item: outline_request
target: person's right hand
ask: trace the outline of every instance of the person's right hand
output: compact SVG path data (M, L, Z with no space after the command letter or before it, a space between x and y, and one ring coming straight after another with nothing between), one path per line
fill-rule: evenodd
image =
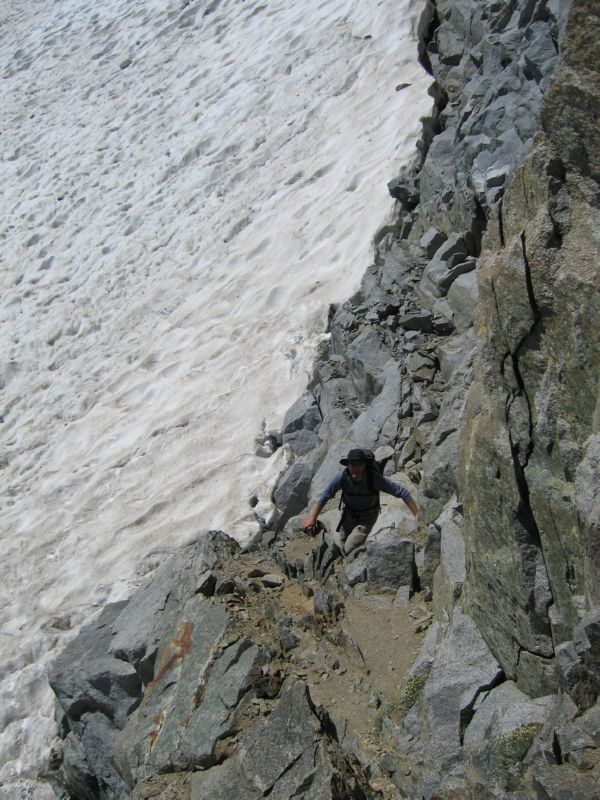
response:
M303 531L315 525L316 521L316 518L309 516L302 522L300 527Z

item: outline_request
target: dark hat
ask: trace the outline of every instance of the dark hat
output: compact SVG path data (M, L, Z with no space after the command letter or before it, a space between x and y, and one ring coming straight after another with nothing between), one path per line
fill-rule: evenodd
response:
M353 449L349 451L347 458L342 458L339 463L346 466L351 462L362 462L367 463L367 459L365 454L362 449Z

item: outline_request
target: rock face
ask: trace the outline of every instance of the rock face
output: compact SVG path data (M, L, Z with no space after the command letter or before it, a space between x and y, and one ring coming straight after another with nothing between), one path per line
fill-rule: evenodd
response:
M600 280L599 213L600 147L600 10L595 0L458 0L427 1L419 28L421 61L432 74L433 113L424 122L418 157L409 172L389 182L396 202L395 218L375 237L375 257L356 295L330 311L328 343L319 355L306 394L290 409L274 442L283 444L287 468L273 493L272 523L252 553L243 553L221 532L179 554L124 605L111 606L60 655L50 679L58 699L61 754L51 776L60 798L313 798L425 797L509 800L600 797ZM326 527L313 540L298 531L298 517L323 489L349 448L373 448L386 474L406 486L419 501L423 531L416 531L404 504L382 495L382 514L365 547L343 560L334 532L340 514L332 505L320 515ZM417 658L392 698L373 692L363 653L347 627L353 603L411 615L424 638ZM366 688L362 714L380 704L378 746L354 734L348 716L361 686ZM337 695L337 711L317 705L312 695L343 675L348 695ZM263 597L270 592L290 604L280 608Z
M561 70L544 97L540 132L530 153L505 193L501 208L490 226L479 262L480 304L476 328L481 342L464 431L460 484L465 505L469 574L467 584L469 603L478 624L508 673L525 690L540 695L557 686L550 667L557 645L571 640L582 610L599 602L596 539L598 485L585 479L597 452L600 296L600 258L597 244L598 208L591 198L597 194L599 133L593 120L598 108L600 50L598 45L599 17L589 4L574 2L561 55Z

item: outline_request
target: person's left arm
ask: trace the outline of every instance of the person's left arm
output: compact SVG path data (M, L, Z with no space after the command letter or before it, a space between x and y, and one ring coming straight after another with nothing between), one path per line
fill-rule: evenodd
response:
M374 485L378 490L402 499L412 512L414 517L418 522L419 510L418 505L408 490L399 484L375 472L374 477Z

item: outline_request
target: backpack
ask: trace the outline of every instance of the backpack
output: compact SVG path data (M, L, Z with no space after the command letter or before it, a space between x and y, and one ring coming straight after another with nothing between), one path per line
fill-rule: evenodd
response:
M382 474L381 466L376 459L374 453L369 449L361 448L366 461L367 466L366 477L367 482L370 492L374 496L375 500L373 507L377 507L378 514L381 510L380 501L380 491L374 486L373 473ZM348 468L346 467L343 474L341 487L342 491L339 504L339 510L345 504L344 495L351 494L348 490L351 485L351 477Z

